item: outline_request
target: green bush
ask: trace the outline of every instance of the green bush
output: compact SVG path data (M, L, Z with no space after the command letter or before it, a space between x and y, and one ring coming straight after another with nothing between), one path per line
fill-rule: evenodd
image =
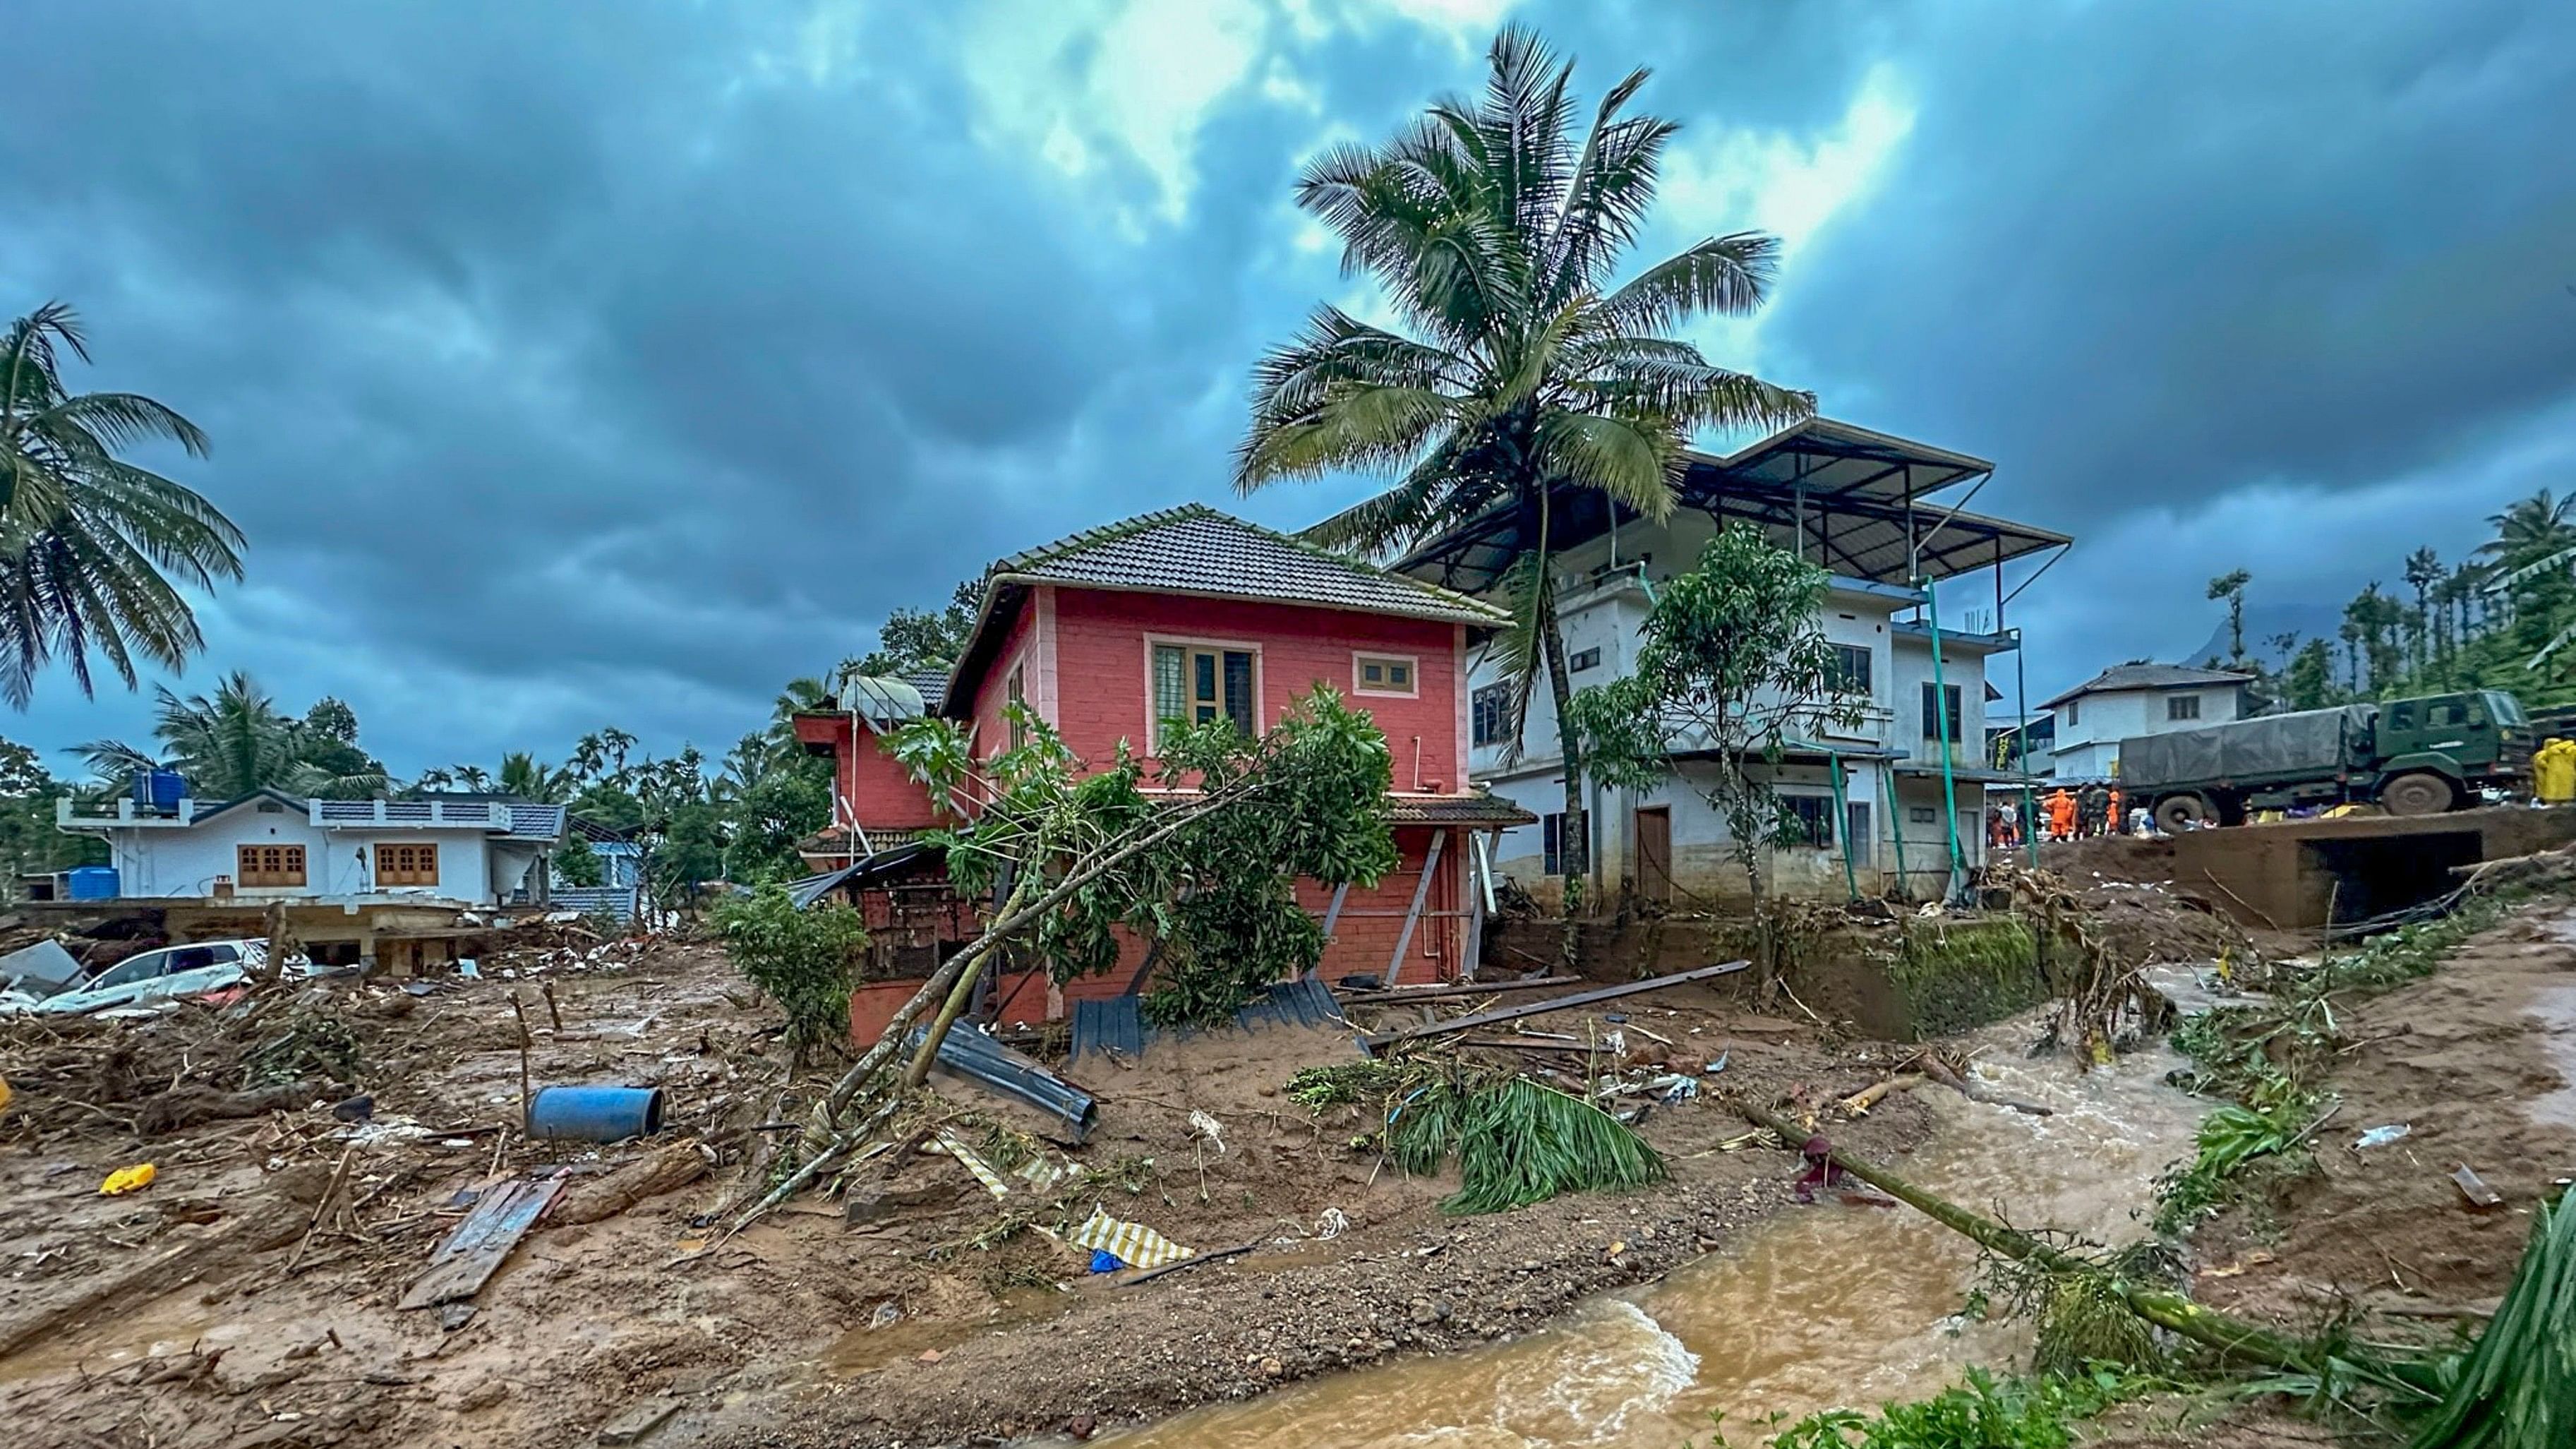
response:
M842 1042L848 1034L848 1002L867 932L859 912L845 904L831 903L798 910L783 887L772 885L750 895L730 898L717 905L713 920L731 958L743 975L780 1005L788 1019L787 1040L801 1065L814 1047Z

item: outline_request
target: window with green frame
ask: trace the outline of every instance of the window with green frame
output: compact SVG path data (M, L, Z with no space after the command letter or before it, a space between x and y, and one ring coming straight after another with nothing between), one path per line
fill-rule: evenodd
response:
M1152 650L1152 664L1156 741L1159 746L1164 727L1171 721L1198 724L1229 718L1246 736L1256 733L1254 694L1254 655L1252 651L1192 645L1156 643Z

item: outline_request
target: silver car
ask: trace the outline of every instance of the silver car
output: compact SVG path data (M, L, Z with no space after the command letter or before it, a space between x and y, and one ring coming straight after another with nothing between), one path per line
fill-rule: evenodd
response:
M103 972L79 989L45 998L32 1009L40 1013L83 1014L118 1008L157 1007L163 1003L216 992L242 982L248 969L266 961L266 941L258 939L240 939L169 946L140 953Z

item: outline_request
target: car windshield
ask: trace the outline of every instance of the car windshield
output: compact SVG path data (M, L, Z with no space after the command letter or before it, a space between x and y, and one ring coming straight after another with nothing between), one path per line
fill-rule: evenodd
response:
M2514 696L2501 693L2492 693L2487 696L2494 716L2500 723L2508 725L2521 725L2528 722Z
M121 986L147 979L159 973L164 963L164 953L156 952L119 965L98 977L85 990Z

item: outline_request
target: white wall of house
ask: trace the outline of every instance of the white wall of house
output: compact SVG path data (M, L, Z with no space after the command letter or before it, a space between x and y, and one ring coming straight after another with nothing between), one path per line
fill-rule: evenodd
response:
M452 828L358 831L315 828L306 813L260 799L188 826L130 827L108 831L112 865L119 871L119 892L126 897L201 897L210 895L216 876L232 877L237 897L257 899L406 894L484 904L497 903L525 879L541 848L533 843L496 845L478 830ZM237 850L244 845L302 845L306 853L306 884L301 887L253 887L241 884ZM373 881L376 844L422 842L438 845L438 885L380 887Z
M2238 719L2241 688L2231 683L2198 686L2089 692L2062 702L2054 709L2057 748L2052 757L2053 773L2057 779L2073 781L2111 778L2116 772L2121 739L2186 730ZM2171 703L2177 699L2191 702L2181 706Z
M1775 787L1784 796L1810 796L1835 823L1832 848L1787 847L1774 852L1766 882L1787 893L1840 896L1846 886L1841 837L1855 823L1867 833L1853 838L1853 872L1864 893L1893 883L1900 830L1912 893L1927 894L1948 877L1947 826L1910 819L1924 804L1941 805L1940 783L1898 779L1899 819L1890 820L1884 753L1937 763L1939 748L1912 737L1922 724L1920 686L1932 676L1929 640L1905 634L1892 621L1919 603L1914 590L1837 578L1819 621L1828 642L1867 654L1871 701L1856 725L1818 723L1810 733L1817 743L1856 751L1845 758L1844 810L1833 810L1830 767L1797 761L1783 766ZM1573 688L1609 683L1631 669L1651 601L1648 587L1693 564L1715 530L1708 516L1683 509L1668 526L1631 525L1615 540L1601 539L1559 556L1560 578L1595 581L1564 588L1559 603ZM1589 788L1595 889L1616 891L1635 879L1635 812L1660 807L1670 812L1676 906L1741 896L1746 888L1722 819L1684 777L1638 793ZM1504 832L1495 863L1541 902L1556 905L1559 885L1547 863L1548 817L1561 817L1566 805L1553 704L1543 680L1528 705L1526 726L1517 755L1506 742L1471 743L1471 777L1541 818L1541 824ZM1982 763L1987 650L1958 643L1945 631L1943 674L1961 695L1961 764ZM1983 786L1960 782L1960 841L1971 866L1982 858ZM1471 697L1502 679L1502 663L1489 647L1470 668Z

